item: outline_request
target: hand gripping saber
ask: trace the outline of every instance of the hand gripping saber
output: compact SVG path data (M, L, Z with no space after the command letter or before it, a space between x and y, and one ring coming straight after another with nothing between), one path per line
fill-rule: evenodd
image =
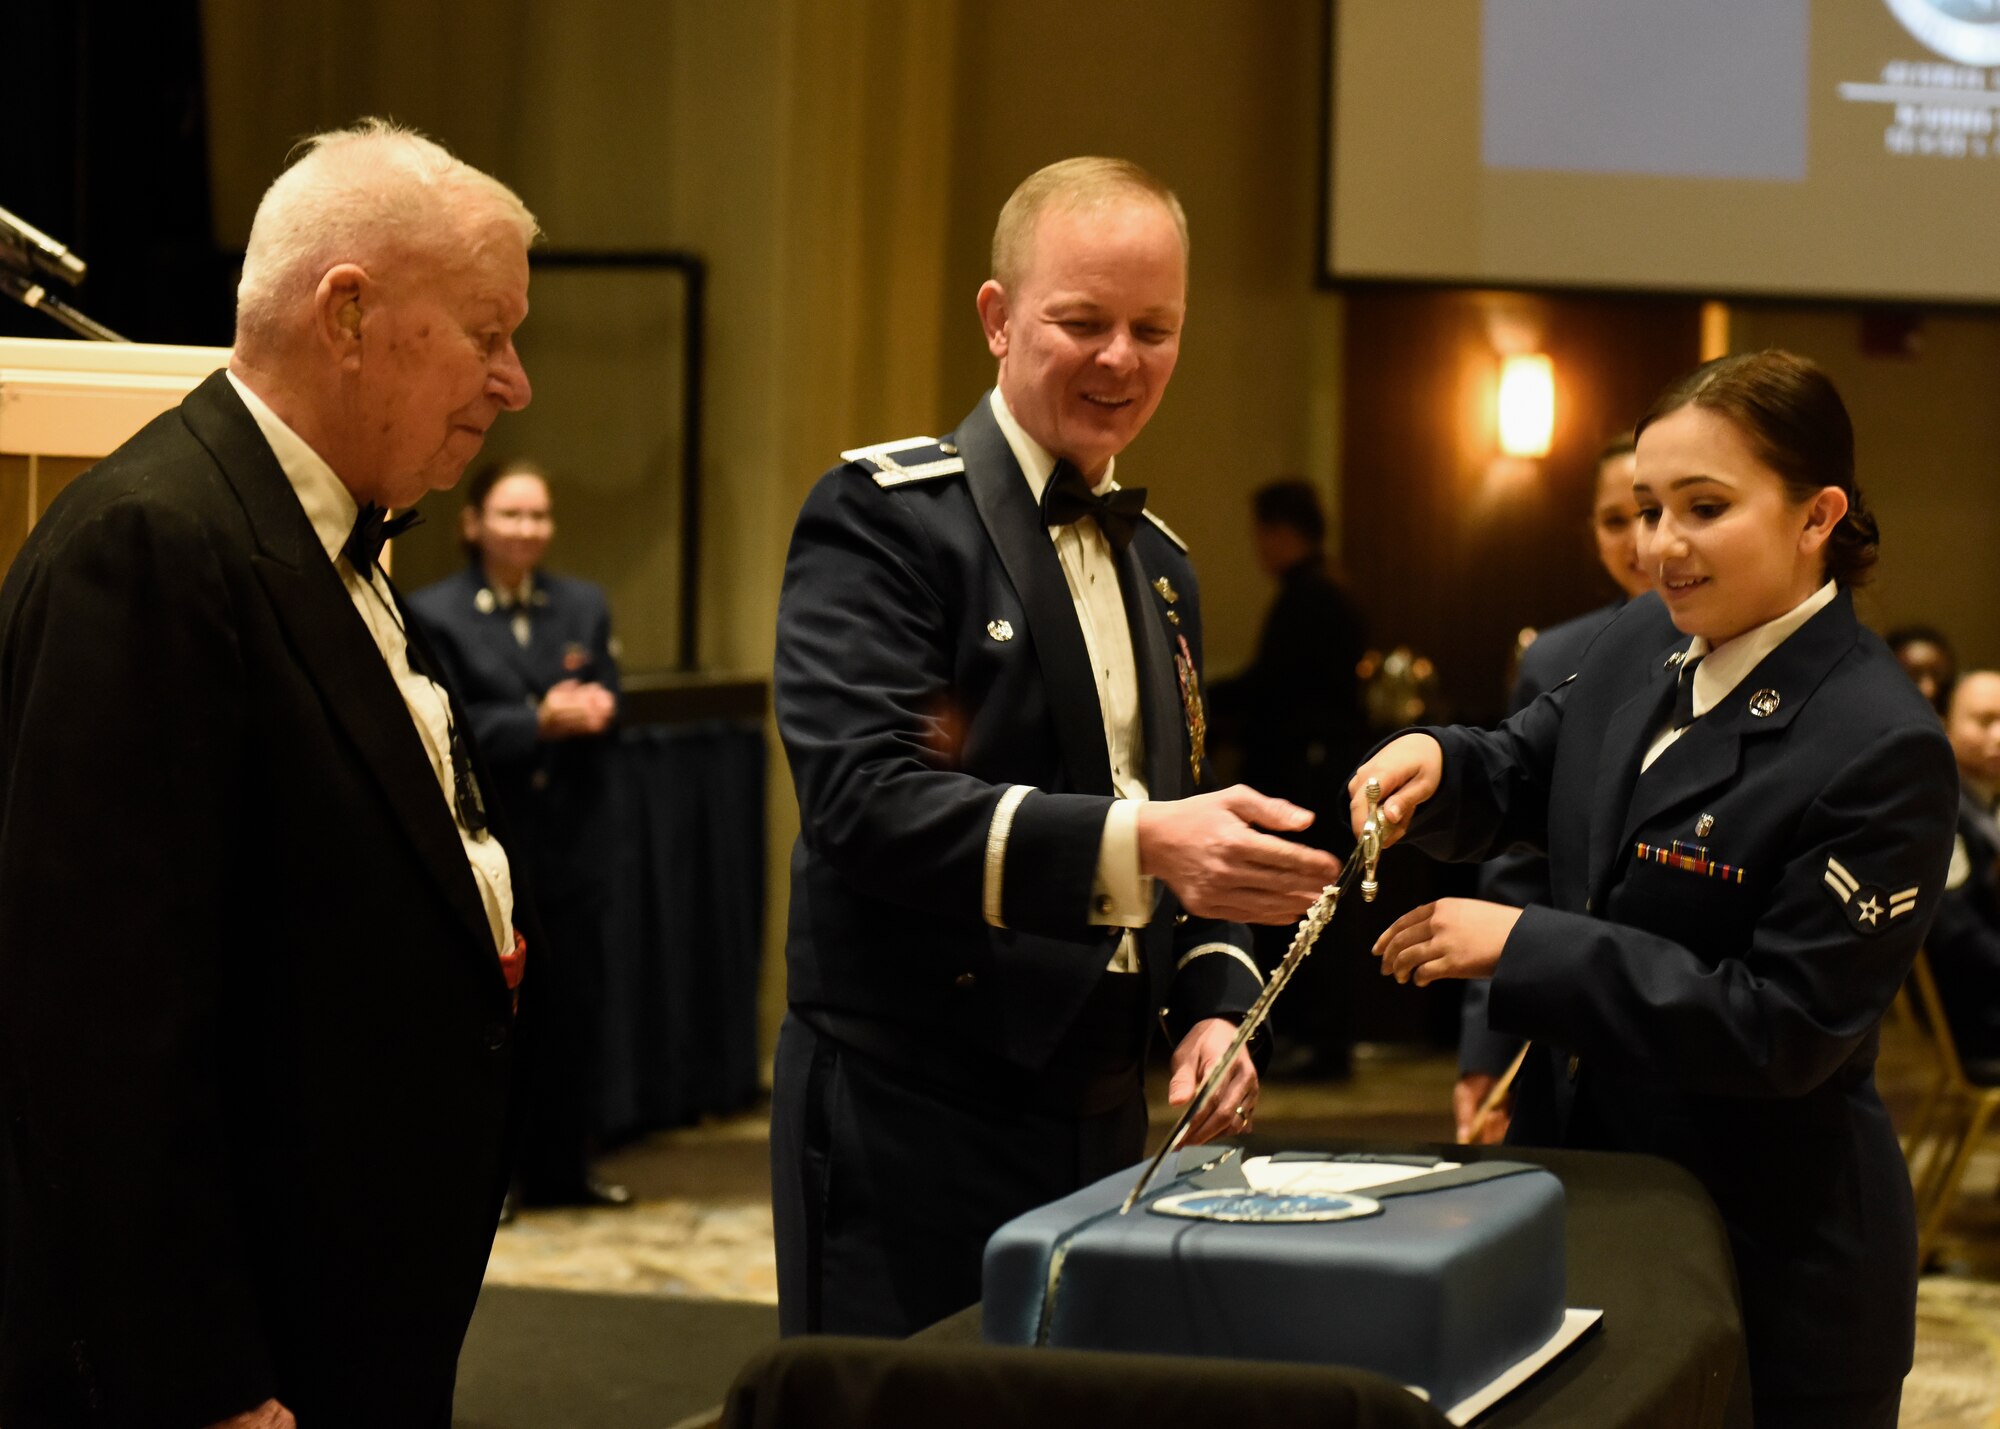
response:
M1239 1026L1238 1032L1189 1103L1159 1151L1154 1155L1121 1207L1120 1215L1129 1213L1168 1156L1176 1152L1213 1099L1234 1059L1268 1018L1270 1009L1335 913L1341 898L1359 871L1362 898L1372 903L1378 895L1377 868L1383 848L1380 783L1371 777L1365 788L1370 810L1355 850L1334 883L1327 885L1301 921L1288 950Z

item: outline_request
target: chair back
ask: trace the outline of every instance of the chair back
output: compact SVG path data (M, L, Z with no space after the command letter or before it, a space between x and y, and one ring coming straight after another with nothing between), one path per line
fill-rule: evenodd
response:
M1949 1027L1949 1021L1925 952L1921 948L1914 957L1907 986L1914 989L1916 1020L1928 1038L1947 1085L1953 1090L1970 1092L1980 1090L1968 1078Z

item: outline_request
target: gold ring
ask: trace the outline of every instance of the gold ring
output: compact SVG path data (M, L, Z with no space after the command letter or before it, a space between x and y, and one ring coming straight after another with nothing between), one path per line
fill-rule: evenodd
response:
M1249 1117L1249 1113L1244 1105L1238 1105L1234 1111L1235 1117L1240 1121L1248 1121Z

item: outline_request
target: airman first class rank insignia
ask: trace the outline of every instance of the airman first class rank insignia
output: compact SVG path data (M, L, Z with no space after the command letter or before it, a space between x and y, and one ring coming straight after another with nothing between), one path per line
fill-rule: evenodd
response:
M1889 921L1913 911L1920 891L1917 885L1892 893L1875 886L1861 883L1835 858L1829 855L1824 880L1841 903L1851 926L1865 934L1873 935L1883 930Z

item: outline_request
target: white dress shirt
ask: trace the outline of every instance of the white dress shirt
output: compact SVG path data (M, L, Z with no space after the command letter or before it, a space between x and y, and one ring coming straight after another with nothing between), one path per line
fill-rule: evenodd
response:
M326 555L332 563L390 671L408 709L462 843L499 955L514 952L513 899L509 861L497 837L469 832L458 816L454 772L449 752L449 704L441 688L409 667L405 634L390 591L378 570L359 574L342 552L359 511L357 502L326 461L231 371L227 376L266 439L305 512Z
M1145 747L1136 663L1114 554L1095 521L1083 520L1050 529L1050 538L1064 572L1091 664L1105 736L1115 796L1102 833L1094 886L1092 923L1105 926L1144 927L1150 920L1155 902L1153 880L1140 872L1136 829L1138 805L1150 797L1145 778ZM1037 505L1053 472L1056 459L1020 426L996 387L989 395L989 406L1018 463ZM1127 933L1109 965L1113 971L1138 971L1137 939ZM1101 495L1115 489L1115 458L1093 490Z
M1683 657L1682 665L1699 658L1701 663L1693 675L1692 716L1697 719L1724 699L1775 649L1836 597L1837 583L1829 580L1787 613L1711 648L1704 637L1694 636ZM1641 773L1648 769L1690 726L1662 729L1642 760Z

